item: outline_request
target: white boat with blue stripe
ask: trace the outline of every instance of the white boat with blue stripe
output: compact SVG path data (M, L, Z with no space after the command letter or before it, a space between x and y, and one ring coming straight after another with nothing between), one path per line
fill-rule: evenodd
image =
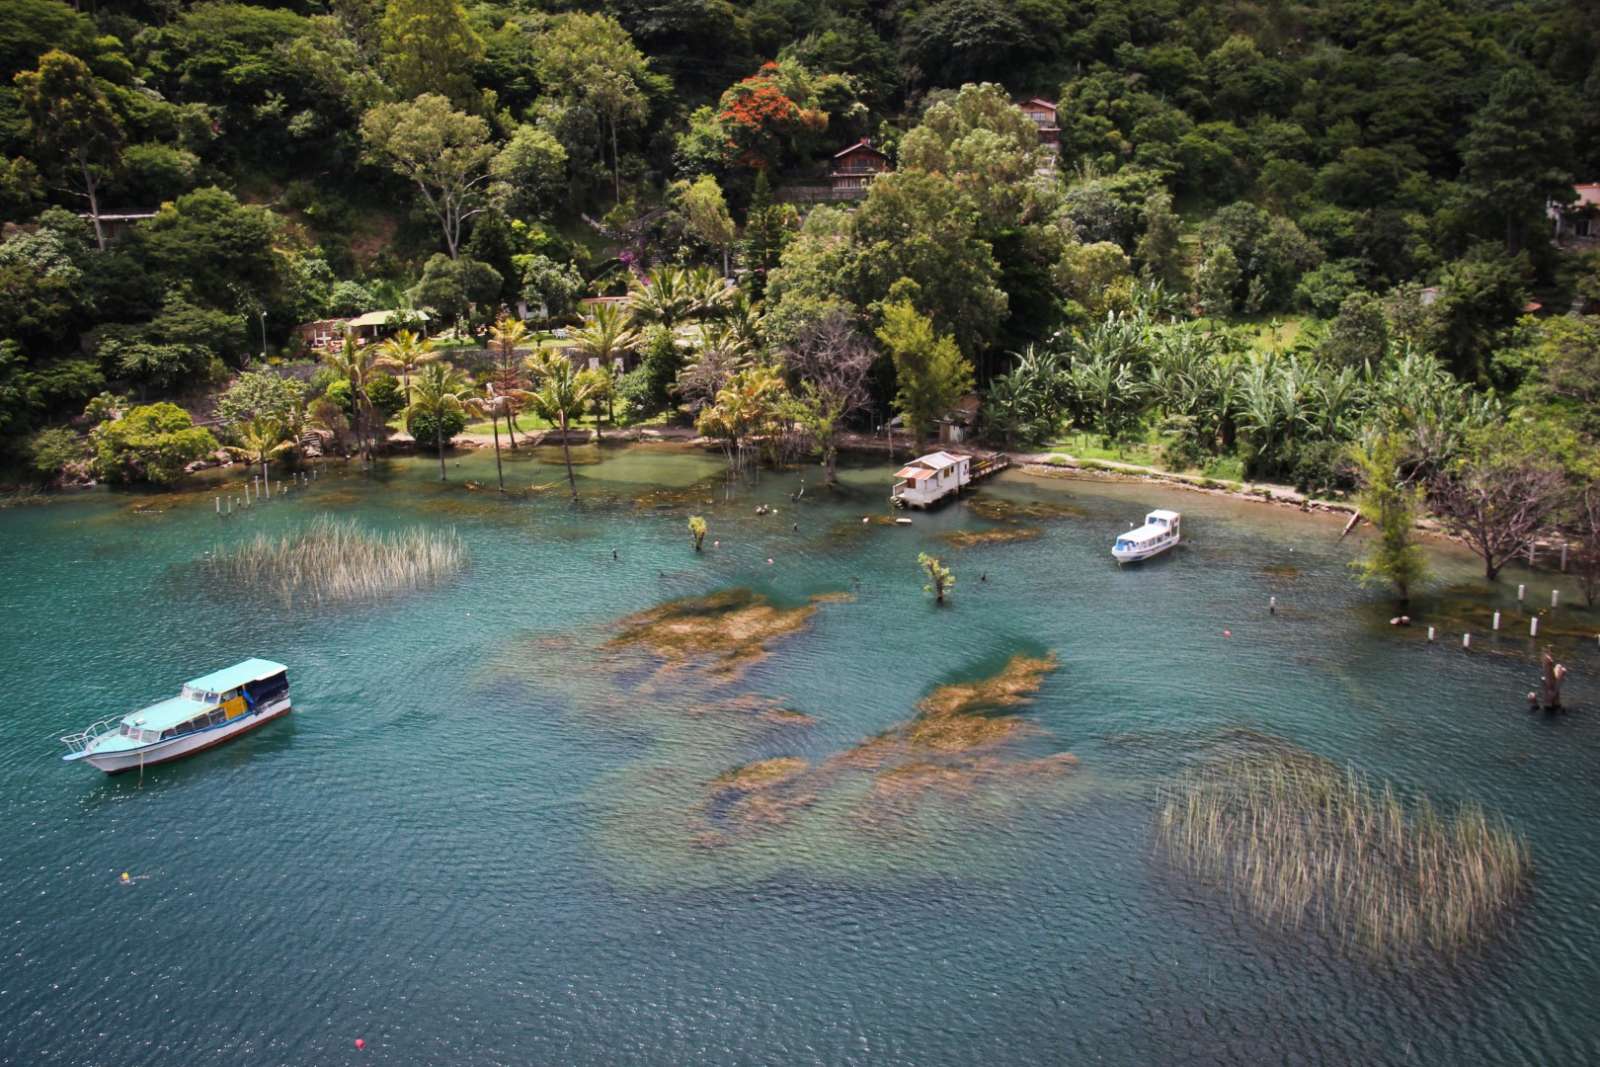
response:
M1180 541L1181 514L1175 511L1159 509L1151 512L1146 516L1144 525L1119 536L1113 546L1112 554L1119 564L1145 560L1175 547Z
M110 774L170 761L222 743L291 710L286 666L277 662L253 658L187 682L178 695L123 716L104 719L81 731L59 738L71 751L62 758L67 762L83 761Z

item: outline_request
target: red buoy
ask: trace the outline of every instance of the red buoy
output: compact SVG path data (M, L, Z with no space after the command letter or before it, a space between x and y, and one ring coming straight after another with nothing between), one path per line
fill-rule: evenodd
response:
M363 1038L357 1037L354 1042L355 1048L358 1050L363 1050L365 1046L365 1042Z
M1225 629L1222 632L1224 637L1231 638L1231 630Z

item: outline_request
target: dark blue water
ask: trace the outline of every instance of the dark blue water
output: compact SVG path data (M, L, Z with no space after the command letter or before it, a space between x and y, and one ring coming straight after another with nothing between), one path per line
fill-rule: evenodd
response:
M1338 522L1158 488L1003 476L983 496L1064 505L1033 542L949 551L939 533L992 525L964 504L917 518L910 529L859 524L882 511L889 467L849 470L842 498L811 491L792 505L793 473L725 495L714 457L636 450L581 455L579 505L558 489L504 500L459 484L493 479L491 458L471 456L441 489L424 462L392 462L376 479L332 470L311 487L221 522L209 491L163 498L104 493L0 512L0 680L0 1062L20 1064L369 1064L1586 1063L1600 1055L1592 992L1600 981L1594 640L1565 646L1571 716L1527 716L1520 700L1537 675L1524 637L1480 638L1472 652L1382 625L1390 609L1352 583ZM1532 891L1501 934L1463 957L1381 964L1308 936L1265 929L1166 869L1150 842L1155 787L1187 764L1271 738L1356 766L1444 803L1475 798L1528 836L1537 868ZM925 793L887 807L863 774L830 776L810 805L773 827L720 826L707 783L725 770L774 755L825 761L908 718L933 686L989 674L1015 652L1060 656L1005 760L1074 752L1077 769L1045 778L996 776L979 790ZM379 527L454 525L473 556L467 573L435 591L355 607L290 607L254 591L209 588L194 564L218 543L297 527L325 509ZM252 654L290 664L296 714L192 760L111 779L60 761L56 735L169 693L184 679ZM788 606L820 592L856 591L731 681L665 671L606 645L616 620L669 598L745 586ZM1156 505L1181 508L1192 544L1172 558L1120 571L1107 555L1115 533ZM917 552L944 551L959 582L943 611L922 593ZM547 453L509 466L519 488L563 477ZM1441 554L1437 588L1478 589L1469 560ZM711 520L706 553L695 556L683 523L692 510ZM1551 575L1505 575L1548 604ZM1576 631L1599 629L1584 610L1562 607L1555 619Z

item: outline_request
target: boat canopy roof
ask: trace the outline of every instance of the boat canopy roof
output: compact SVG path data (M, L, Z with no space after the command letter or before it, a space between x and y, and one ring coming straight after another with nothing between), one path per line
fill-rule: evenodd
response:
M189 690L220 692L236 688L250 682L274 676L287 670L284 665L258 658L252 658L189 681L185 684Z
M123 723L148 730L159 731L174 727L215 706L213 702L204 701L185 696L178 696L164 700L123 717Z
M1180 517L1180 513L1176 511L1163 509L1158 509L1148 513L1146 520L1147 523L1155 519L1161 519L1169 522L1178 520Z

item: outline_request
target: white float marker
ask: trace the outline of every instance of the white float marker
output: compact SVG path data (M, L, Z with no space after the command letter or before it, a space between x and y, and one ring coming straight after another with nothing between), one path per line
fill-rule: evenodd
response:
M1526 588L1525 584L1519 584L1518 587L1517 598L1519 603L1523 601L1525 597Z
M1530 620L1530 637L1536 637L1538 633L1538 625L1539 621L1537 615Z
M1470 640L1471 638L1470 633L1464 633L1462 637L1462 647L1465 649L1470 647Z
M1559 603L1559 589L1552 589L1551 594L1551 607L1556 608Z
M1427 633L1427 638L1430 643L1435 640L1435 627L1429 625ZM1597 640L1600 640L1600 636L1597 636Z
M1501 613L1497 611L1493 613L1492 628L1493 630L1498 631L1501 625Z

